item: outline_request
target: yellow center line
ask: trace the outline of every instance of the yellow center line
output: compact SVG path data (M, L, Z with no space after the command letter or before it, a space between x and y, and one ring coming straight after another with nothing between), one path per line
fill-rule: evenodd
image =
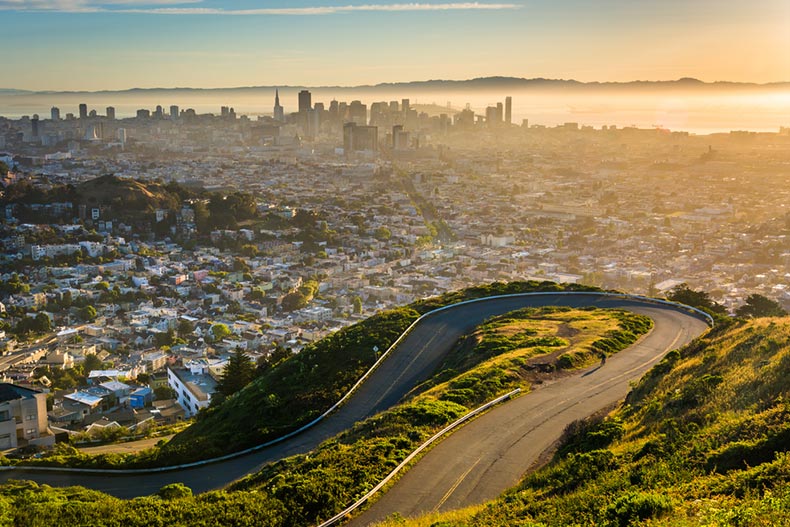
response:
M482 459L482 455L474 464L461 475L451 487L444 495L441 499L439 503L434 507L433 512L436 512L449 498L452 494L460 485L469 474L479 463Z

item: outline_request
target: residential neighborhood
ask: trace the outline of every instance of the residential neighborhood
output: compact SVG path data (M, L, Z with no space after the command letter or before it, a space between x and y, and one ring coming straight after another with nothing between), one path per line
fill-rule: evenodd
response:
M52 141L30 137L30 121L0 119L0 137L18 153L3 155L0 291L0 374L3 382L45 394L48 428L41 427L35 439L20 428L11 444L35 444L39 436L92 433L117 428L134 437L146 428L188 420L210 405L230 358L240 351L257 369L301 350L305 345L381 310L448 291L488 282L533 279L594 285L635 293L661 296L682 283L705 291L732 313L753 292L790 306L788 227L786 172L790 132L698 135L688 133L608 126L598 129L573 123L555 127L481 122L463 111L449 119L414 110L406 100L400 110L376 114L379 123L411 130L411 143L382 137L382 149L351 151L337 147L339 124L331 117L313 130L296 115L286 124L224 116L195 118L52 121ZM83 140L82 127L97 125L125 129L122 145L109 133Z

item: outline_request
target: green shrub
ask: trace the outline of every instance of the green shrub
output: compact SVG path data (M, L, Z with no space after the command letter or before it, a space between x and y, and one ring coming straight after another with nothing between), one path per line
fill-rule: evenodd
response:
M160 497L165 500L171 500L191 497L193 494L190 488L181 483L173 483L161 487L157 494Z
M653 493L637 492L630 492L618 497L610 506L606 508L605 514L610 525L617 527L628 527L635 524L640 521L659 517L672 511L672 503L670 499L665 496Z

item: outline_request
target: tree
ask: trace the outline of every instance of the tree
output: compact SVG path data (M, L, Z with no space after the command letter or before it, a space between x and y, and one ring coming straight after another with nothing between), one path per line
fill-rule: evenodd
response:
M358 296L354 296L353 301L352 299L353 308L353 312L356 314L360 314L362 313L363 305L362 299Z
M218 323L211 326L210 331L215 341L220 341L231 335L231 332L227 325L223 323Z
M247 300L252 301L262 302L266 297L264 291L259 288L253 288L247 296Z
M97 313L95 308L91 305L87 305L80 309L79 314L80 318L84 321L89 322L95 320Z
M192 335L194 331L194 324L188 320L182 318L179 321L177 329L178 336L183 339L185 339Z
M83 368L85 375L88 375L91 371L101 369L103 364L100 358L96 354L92 353L87 355L83 363Z
M67 290L63 293L60 303L60 304L62 308L67 309L71 307L72 303L72 295L71 291Z
M282 300L281 306L284 311L292 311L303 308L307 305L308 301L307 297L300 291L296 291L285 295Z
M375 238L380 241L388 241L391 237L391 231L387 227L381 226L376 229L374 233Z
M716 313L722 314L726 313L726 308L710 299L709 294L704 291L698 291L690 289L687 283L682 283L672 289L666 296L669 300Z
M292 354L291 348L287 348L283 346L278 343L275 343L273 348L269 355L268 360L268 364L273 367L290 357Z
M234 258L233 263L233 270L236 271L249 272L251 269L249 265L243 260L239 258Z
M175 332L173 329L169 329L167 332L157 333L154 336L155 345L160 348L167 346L172 346L175 342Z
M744 305L740 306L736 311L736 315L740 317L750 318L769 317L779 317L788 315L787 311L783 309L779 303L764 296L759 294L751 294L746 300Z
M182 483L171 483L160 488L160 489L157 493L162 500L173 500L192 497L193 493L191 489Z
M155 400L159 401L164 400L175 399L176 393L171 387L167 386L161 386L154 388L154 392Z
M241 250L242 254L248 257L254 257L259 254L259 250L255 245L251 244L242 245Z
M226 396L230 396L239 391L252 381L255 375L255 365L246 353L242 349L237 349L229 360L217 385L217 391Z
M49 332L51 329L51 322L49 317L44 313L38 313L35 318L34 329L36 332L43 333Z

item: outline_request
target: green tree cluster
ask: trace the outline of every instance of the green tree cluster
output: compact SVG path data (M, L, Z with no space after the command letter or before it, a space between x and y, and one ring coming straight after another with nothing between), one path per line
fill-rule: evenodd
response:
M238 348L230 358L217 385L217 390L227 397L232 395L239 391L252 381L255 377L256 369L255 365L246 353Z
M736 311L736 316L747 318L772 317L782 317L788 315L787 311L777 302L759 294L751 294L746 300L744 305L740 306Z
M707 292L699 290L694 290L690 289L687 283L682 283L672 289L667 295L667 299L713 313L718 314L726 314L726 308L712 300Z

